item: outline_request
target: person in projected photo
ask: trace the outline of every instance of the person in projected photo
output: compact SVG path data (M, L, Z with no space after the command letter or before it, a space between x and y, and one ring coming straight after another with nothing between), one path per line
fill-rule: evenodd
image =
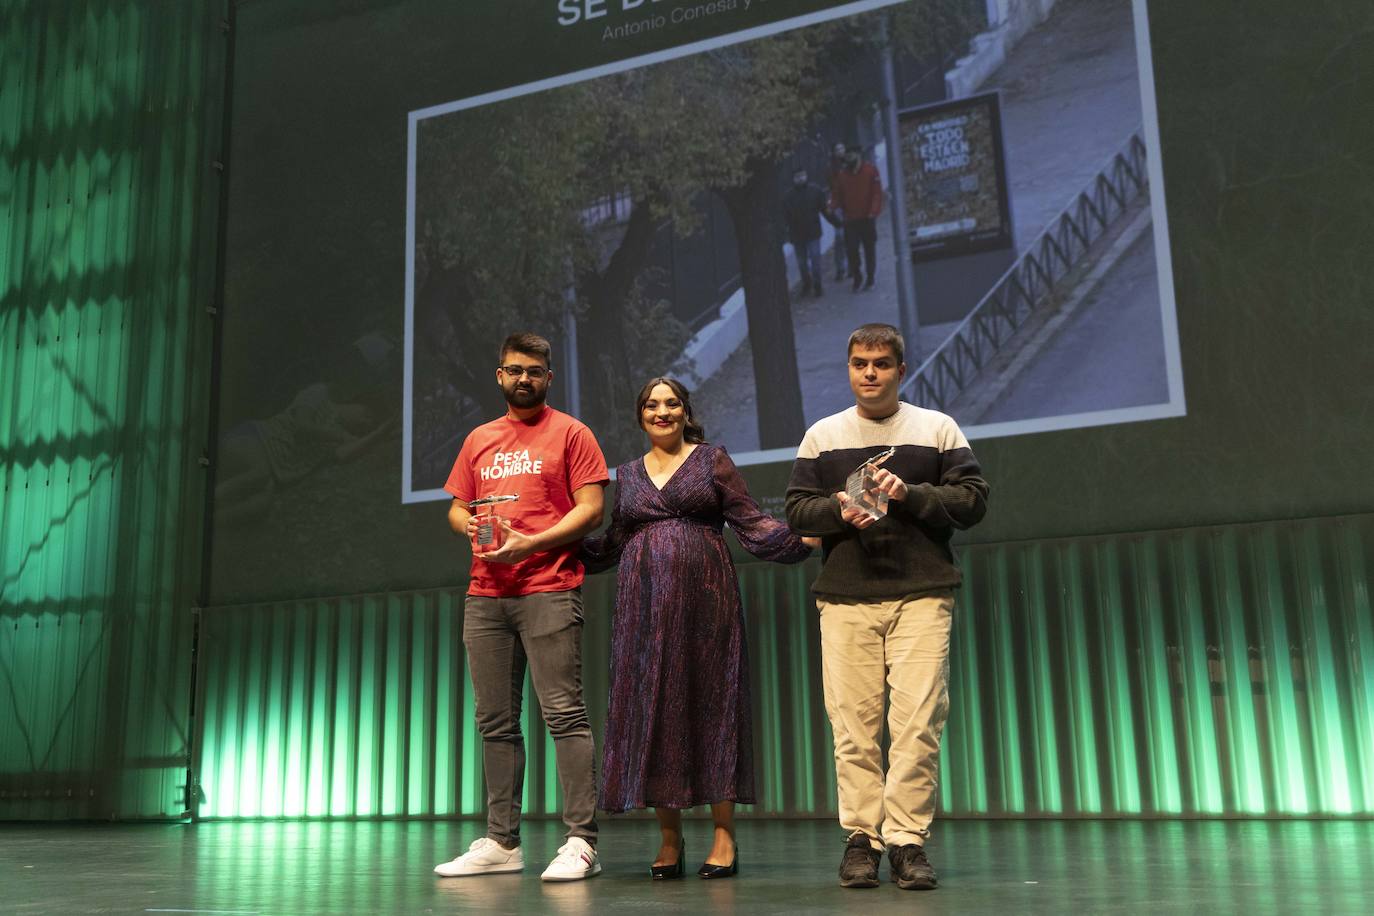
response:
M488 792L488 831L463 853L433 870L445 878L521 871L524 863L520 840L520 814L525 758L520 718L526 666L554 747L567 827L566 841L541 876L546 881L575 881L599 874L593 737L581 687L582 585L585 570L577 557L579 540L600 526L604 512L603 488L609 481L605 459L592 433L583 423L545 404L552 376L549 341L530 333L514 333L503 342L495 378L509 406L505 415L476 428L464 441L445 487L454 498L447 517L453 532L474 541L479 528L468 503L479 498L514 495L519 499L501 504L499 536L480 546L494 548L473 555L463 628Z
M891 880L903 889L933 889L938 881L925 851L935 810L940 739L947 714L948 653L955 592L962 580L949 542L954 531L976 525L986 514L989 487L963 433L951 417L899 401L899 388L906 371L902 336L892 325L866 324L852 332L848 345L848 372L856 406L819 421L808 430L798 450L786 496L787 518L794 531L823 538L823 566L813 588L819 607L824 701L833 731L840 822L848 835L839 873L843 887L877 887L882 847L888 848ZM858 485L852 502L846 485L854 470L890 451L890 455ZM885 775L881 743L885 704L890 745Z
M832 208L831 215L835 218L837 227L832 250L835 271L834 278L837 283L848 277L847 260L847 247L845 234L843 212ZM833 208L836 195L836 184L839 173L843 170L846 153L845 143L835 143L833 147L828 174L828 184L830 196L829 205Z
M605 533L584 540L582 555L592 572L619 565L617 596L612 628L611 677L604 751L601 808L611 812L654 807L662 839L650 871L655 880L684 876L683 809L710 803L714 825L713 844L697 874L706 879L736 875L739 862L733 814L735 803L755 803L750 690L742 608L736 574L722 530L727 523L745 549L762 559L786 563L803 561L813 547L760 510L724 448L706 443L703 429L693 415L688 390L675 379L660 377L646 383L636 399L635 418L651 444L646 454L619 467L612 519Z
M847 148L841 169L831 175L831 208L842 215L849 276L852 281L852 291L874 287L876 272L876 220L882 211L884 196L877 168L872 162L865 161L858 148ZM863 255L862 274L860 258L861 249Z
M821 255L822 218L839 227L840 221L829 213L826 193L818 186L809 182L807 170L798 167L793 174L793 185L784 197L782 203L789 241L793 247L802 282L801 295L809 294L819 297L824 294L822 284L824 268Z

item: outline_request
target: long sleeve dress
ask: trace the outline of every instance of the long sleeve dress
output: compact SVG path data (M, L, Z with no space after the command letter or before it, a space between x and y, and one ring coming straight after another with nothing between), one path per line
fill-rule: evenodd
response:
M612 631L611 671L600 805L611 813L646 807L684 808L719 801L755 802L750 686L741 601L734 567L721 531L727 522L746 550L760 559L788 563L803 561L810 549L786 526L761 511L723 447L702 444L695 448L660 490L650 479L641 458L621 466L611 524L604 534L585 540L582 557L592 572L619 565L617 598Z

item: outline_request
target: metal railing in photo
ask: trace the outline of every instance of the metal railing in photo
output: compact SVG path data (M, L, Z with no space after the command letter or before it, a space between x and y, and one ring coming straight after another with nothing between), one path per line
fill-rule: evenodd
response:
M633 195L627 187L609 192L583 208L580 215L583 225L589 228L595 228L607 223L623 223L628 220L633 204Z
M1106 234L1147 188L1149 184L1147 150L1138 130L1102 169L993 286L952 333L922 363L901 388L902 397L909 402L946 411L1028 319L1051 299L1061 281L1078 267L1096 242Z

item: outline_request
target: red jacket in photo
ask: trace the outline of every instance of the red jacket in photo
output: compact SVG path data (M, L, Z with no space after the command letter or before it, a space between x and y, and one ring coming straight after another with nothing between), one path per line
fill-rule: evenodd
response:
M845 168L833 173L831 178L832 196L832 207L841 211L845 220L875 218L881 213L884 200L879 174L873 163L864 160L855 172Z

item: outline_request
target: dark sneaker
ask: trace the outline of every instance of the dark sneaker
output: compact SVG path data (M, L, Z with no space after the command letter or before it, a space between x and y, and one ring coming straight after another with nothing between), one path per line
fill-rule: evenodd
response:
M937 887L936 874L921 845L910 844L891 847L889 852L891 879L900 889L915 890L933 889Z
M878 850L873 848L868 837L861 833L857 833L848 840L839 871L841 887L858 888L875 887L879 885L878 870L881 854Z

